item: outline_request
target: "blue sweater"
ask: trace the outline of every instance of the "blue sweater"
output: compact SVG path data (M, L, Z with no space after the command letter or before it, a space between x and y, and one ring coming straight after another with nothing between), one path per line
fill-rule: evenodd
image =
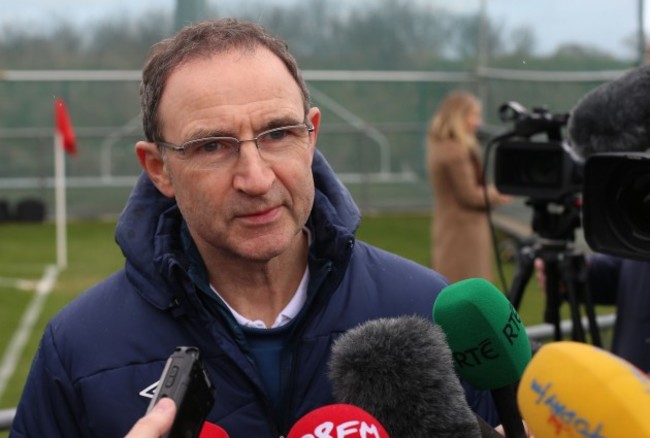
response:
M122 437L144 413L167 358L177 345L194 345L200 348L208 373L216 388L216 402L207 419L225 429L231 437L260 438L285 436L292 424L309 411L334 401L327 375L327 363L332 343L340 334L361 323L374 318L413 315L431 318L432 304L445 282L437 273L425 267L356 240L354 233L360 221L358 209L321 154L317 152L313 166L316 194L314 207L308 223L313 239L310 249L310 278L307 301L283 339L281 361L276 363L281 397L274 402L251 354L250 346L242 329L223 305L208 305L200 289L201 267L194 264L181 236L183 220L174 201L161 195L145 174L141 176L117 225L116 239L126 258L124 268L78 297L51 320L46 329L27 381L12 429L12 437ZM490 395L467 388L467 397L473 409L493 425L498 421Z

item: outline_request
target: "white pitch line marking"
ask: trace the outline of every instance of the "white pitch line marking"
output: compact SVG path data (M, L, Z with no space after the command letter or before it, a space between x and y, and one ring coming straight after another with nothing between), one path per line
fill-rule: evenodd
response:
M50 265L45 268L43 276L36 286L36 293L30 302L27 309L23 315L17 330L14 334L8 346L0 364L0 399L4 393L8 382L14 372L23 350L32 333L34 327L42 310L46 298L53 288L59 273L58 267Z

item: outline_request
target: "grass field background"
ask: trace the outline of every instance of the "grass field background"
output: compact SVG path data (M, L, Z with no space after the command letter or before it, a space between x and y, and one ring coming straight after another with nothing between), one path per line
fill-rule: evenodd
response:
M67 229L68 239L68 266L60 273L52 290L46 299L43 309L20 357L17 368L0 398L0 408L16 407L34 354L46 323L55 313L86 289L123 266L123 256L114 241L115 222L109 221L70 222ZM56 263L55 228L53 224L22 224L2 223L0 227L0 317L0 358L2 358L7 347L35 293L10 284L6 279L22 279L35 281L41 278L46 266ZM359 238L388 250L402 255L424 265L429 266L430 241L429 232L431 218L426 215L365 216L358 233ZM544 298L533 278L527 285L520 309L520 315L527 326L538 324L542 321ZM504 268L507 280L511 281L514 270L513 263L505 263ZM6 432L0 432L0 438L8 436ZM605 308L602 312L612 311Z

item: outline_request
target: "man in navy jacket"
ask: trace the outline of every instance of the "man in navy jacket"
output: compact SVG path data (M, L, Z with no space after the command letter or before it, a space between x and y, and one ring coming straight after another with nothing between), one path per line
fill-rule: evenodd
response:
M318 109L310 106L308 90L286 45L255 24L233 20L219 20L188 26L174 37L156 44L143 70L141 93L145 140L136 143L136 153L144 171L131 194L117 226L116 239L126 258L124 268L77 298L49 322L34 361L13 425L12 437L123 437L146 409L168 355L179 345L197 345L216 390L216 402L206 420L225 429L231 437L282 437L300 417L318 407L334 402L326 373L331 344L343 332L369 319L405 315L431 316L432 303L445 283L436 272L354 239L361 218L355 204L315 146L322 118ZM493 425L498 421L489 394L466 389L471 408Z

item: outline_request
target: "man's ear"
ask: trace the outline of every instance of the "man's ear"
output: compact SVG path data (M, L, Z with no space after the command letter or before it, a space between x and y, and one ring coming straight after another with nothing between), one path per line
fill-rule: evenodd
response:
M154 184L162 194L170 198L174 198L174 191L169 171L165 162L156 144L152 142L140 141L136 143L135 150L141 166L148 175Z
M310 166L313 159L316 148L317 140L320 126L321 116L320 110L316 107L311 107L307 116L307 117L314 130L313 131L310 138Z
M315 146L319 131L321 118L321 113L318 107L313 107L309 109L308 117L307 115L309 121L314 128L312 145Z

